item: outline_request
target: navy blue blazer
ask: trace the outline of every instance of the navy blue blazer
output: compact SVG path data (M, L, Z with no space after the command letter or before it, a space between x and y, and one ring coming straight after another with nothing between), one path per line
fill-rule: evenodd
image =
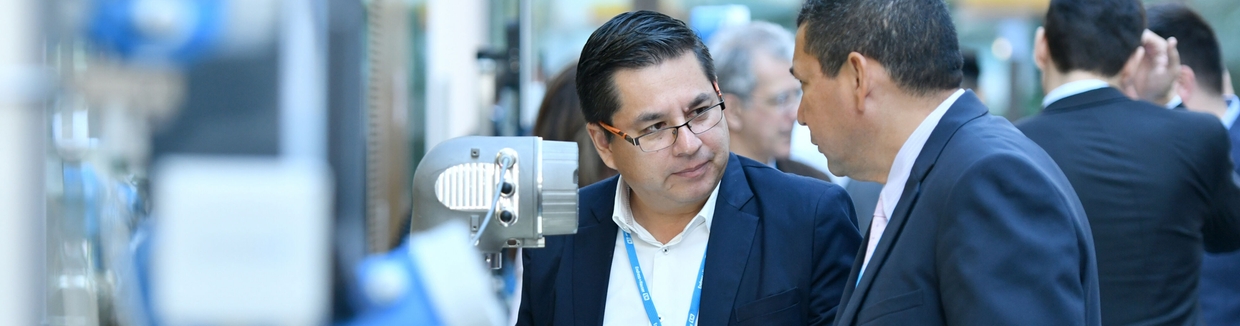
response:
M958 98L941 119L915 161L909 179L858 286L854 287L865 252L859 252L845 289L837 325L1100 325L1099 294L1093 245L1089 225L1074 189L1049 156L1005 119L993 116L970 90Z
M1232 127L1228 131L1229 137L1231 144L1230 150L1234 171L1238 174L1240 174L1240 125L1236 124L1240 122L1240 117L1237 117L1237 119L1233 120ZM1240 99L1235 100L1240 102Z
M1240 325L1240 276L1240 251L1223 254L1205 254L1202 258L1201 278L1199 288L1202 320L1207 325ZM1234 164L1240 161L1240 126L1234 122L1229 130L1229 136L1231 143L1231 156L1234 165L1236 173L1240 174L1240 164Z
M1132 100L1115 88L1107 87L1066 97L1049 105L1042 113L1018 123L1019 128L1054 158L1076 190L1088 216L1095 242L1102 299L1102 317L1105 325L1155 324L1160 325L1195 325L1200 321L1197 288L1203 251L1224 252L1240 248L1240 191L1234 183L1226 131L1215 116L1184 110L1170 110L1148 102Z
M818 180L783 173L766 165L731 154L722 178L707 247L699 321L700 325L829 325L833 320L846 277L860 243L850 200L842 188ZM546 237L546 248L524 250L524 277L518 325L602 325L611 267L618 229L612 218L617 179L613 177L579 190L579 227L576 235Z

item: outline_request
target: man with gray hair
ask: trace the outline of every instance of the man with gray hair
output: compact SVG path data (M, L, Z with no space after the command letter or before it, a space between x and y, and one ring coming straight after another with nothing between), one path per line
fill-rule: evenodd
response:
M730 109L725 112L730 133L730 147L734 153L771 165L781 171L831 182L826 174L810 166L790 160L791 134L796 118L796 110L801 98L800 84L787 71L791 66L794 44L792 33L777 25L769 22L757 21L743 25L726 28L715 34L711 39L708 47L715 60L719 87Z

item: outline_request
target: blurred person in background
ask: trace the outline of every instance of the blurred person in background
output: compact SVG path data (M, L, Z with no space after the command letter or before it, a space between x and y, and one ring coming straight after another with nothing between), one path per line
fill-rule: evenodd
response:
M656 12L638 11L617 15L593 32L583 47L578 65L577 90L594 147L604 162L620 174L579 190L579 223L576 235L546 237L544 249L524 250L525 271L518 325L766 325L831 325L848 271L860 242L848 196L836 185L780 172L763 163L729 153L727 106L717 84L711 54L698 36L681 21Z
M845 289L836 325L1096 325L1100 322L1094 251L1087 220L1071 185L1049 156L1005 119L990 114L973 92L961 89L962 61L955 28L945 3L939 0L808 0L800 12L792 72L805 90L797 119L811 128L812 138L836 175L884 184L862 252L858 254Z
M792 33L773 23L759 21L722 30L712 36L708 47L714 59L720 89L730 109L725 111L730 135L730 149L738 155L766 163L784 172L810 177L829 182L830 178L825 174L808 165L790 160L791 134L796 118L796 109L802 97L798 82L787 72L791 64L793 45Z
M1209 114L1216 116L1229 131L1231 142L1231 155L1233 162L1240 162L1240 129L1232 128L1240 114L1240 102L1234 101L1231 92L1229 78L1223 64L1220 46L1213 30L1201 16L1183 4L1172 3L1151 7L1147 13L1149 29L1163 39L1175 38L1177 42L1176 48L1180 58L1179 75L1170 91L1175 97L1166 105ZM1240 166L1234 166L1236 172L1240 173Z
M1223 79L1223 83L1224 87L1223 92L1225 97L1227 97L1228 101L1233 101L1238 99L1236 95L1232 84L1229 70L1224 66Z
M1042 81L1046 93L1041 113L1018 123L1019 128L1048 152L1063 170L1080 196L1092 228L1096 247L1104 325L1156 324L1161 325L1197 325L1201 321L1197 291L1203 251L1224 252L1240 249L1240 190L1232 180L1232 166L1228 152L1228 133L1214 116L1180 110L1169 110L1159 105L1129 98L1119 88L1131 85L1142 98L1167 92L1178 69L1174 38L1164 41L1145 29L1145 11L1140 0L1051 0L1044 26L1035 32L1034 61L1043 72ZM1154 103L1167 103L1155 95Z
M985 101L985 93L981 88L979 83L980 71L979 62L978 64L976 52L972 51L962 51L963 61L962 69L963 77L961 84L961 88L972 90L980 100Z
M1180 74L1174 90L1182 100L1183 106L1190 110L1212 114L1217 117L1229 131L1233 164L1240 161L1240 129L1234 126L1240 111L1240 102L1232 101L1225 95L1225 74L1220 47L1213 30L1199 14L1182 4L1165 4L1150 7L1146 14L1149 29L1162 38L1176 38L1181 62ZM1203 256L1199 289L1202 321L1207 325L1240 325L1240 251L1226 254L1215 254L1207 253Z
M581 104L577 94L576 84L577 62L573 61L549 81L547 92L539 108L539 112L533 130L533 135L542 137L546 140L567 141L572 141L577 143L579 151L578 186L583 187L615 175L616 171L605 165L594 148L586 128L586 123L581 111Z

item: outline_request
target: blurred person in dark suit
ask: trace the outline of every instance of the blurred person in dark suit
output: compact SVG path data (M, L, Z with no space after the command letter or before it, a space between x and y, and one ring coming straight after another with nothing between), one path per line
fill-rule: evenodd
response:
M984 101L985 97L985 93L981 88L979 81L980 81L980 68L975 51L962 51L963 61L962 69L963 77L961 85L961 88L972 90L978 98Z
M1229 87L1227 72L1223 66L1222 55L1218 41L1213 30L1201 16L1183 4L1164 4L1149 8L1147 15L1150 30L1162 38L1176 38L1180 62L1180 73L1172 90L1176 98L1167 105L1173 107L1178 105L1189 110L1211 114L1219 118L1229 133L1231 144L1231 156L1234 162L1240 162L1240 129L1232 128L1240 114L1240 101L1233 100L1233 95L1228 95ZM1240 174L1240 165L1236 165L1236 171Z
M1224 252L1240 248L1240 190L1232 180L1228 135L1215 116L1181 110L1169 110L1157 104L1131 99L1119 89L1126 88L1141 98L1151 99L1151 95L1165 93L1179 71L1175 37L1164 41L1145 29L1145 11L1140 0L1051 0L1044 26L1036 31L1034 57L1043 74L1044 111L1017 124L1020 129L1055 158L1079 195L1092 227L1096 246L1104 325L1196 325L1200 323L1197 289L1203 251ZM1153 95L1154 103L1167 102Z
M734 153L771 165L784 172L811 177L830 182L830 177L810 166L790 159L791 134L796 118L796 108L802 98L798 82L786 72L791 65L793 46L793 34L775 24L767 22L752 22L745 25L730 27L715 33L708 45L715 63L720 87L725 100L730 106L726 112L730 135L730 148Z
M1240 161L1240 129L1234 126L1240 111L1240 102L1231 100L1225 95L1224 80L1225 74L1220 47L1213 30L1201 16L1183 4L1165 4L1151 7L1147 9L1147 22L1151 31L1163 38L1176 38L1181 62L1180 74L1174 90L1188 110L1212 114L1217 117L1229 131L1233 164ZM1240 252L1222 254L1205 254L1202 258L1201 279L1198 285L1202 320L1208 325L1240 325Z
M1096 325L1100 322L1094 250L1086 217L1073 189L1052 159L1004 118L991 115L973 92L961 89L962 59L955 29L946 6L941 0L808 0L800 11L792 73L802 84L804 94L797 120L809 126L812 138L834 174L884 184L862 251L858 251L841 303L836 325Z
M859 244L851 203L840 186L783 173L765 164L730 153L725 111L730 110L718 86L710 52L696 34L681 21L649 10L619 14L593 32L582 49L577 75L577 90L594 148L606 164L620 174L579 190L577 234L546 237L545 248L524 250L523 290L517 325L828 325L833 322L846 276Z
M547 87L548 91L542 101L533 131L533 135L542 137L546 140L567 141L572 141L577 143L579 151L578 186L584 187L617 174L616 170L606 166L594 149L586 128L586 123L581 111L581 104L577 94L576 83L577 62L573 61L550 80Z

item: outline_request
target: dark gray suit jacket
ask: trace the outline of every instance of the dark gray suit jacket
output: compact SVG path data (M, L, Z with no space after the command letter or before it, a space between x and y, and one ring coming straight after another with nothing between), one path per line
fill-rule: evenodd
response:
M858 221L858 228L862 235L868 234L869 230L881 191L884 185L880 183L856 180L851 180L845 185L845 189L852 198Z

